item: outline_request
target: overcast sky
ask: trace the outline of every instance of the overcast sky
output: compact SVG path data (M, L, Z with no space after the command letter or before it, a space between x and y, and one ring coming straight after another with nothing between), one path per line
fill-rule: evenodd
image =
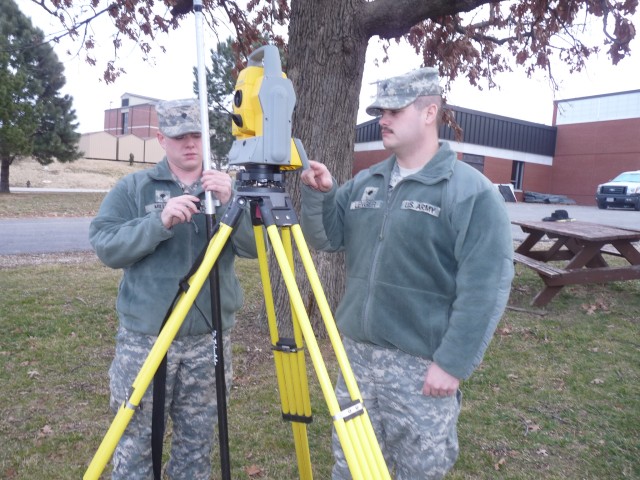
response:
M103 130L104 110L118 107L123 93L129 93L163 99L172 99L194 97L192 85L194 80L192 70L197 63L195 16L185 18L180 28L157 42L167 47L166 53L155 47L151 54L155 58L150 62L143 62L137 48L125 47L119 51L120 62L127 72L114 83L107 86L101 78L106 60L110 58L109 35L114 29L107 26L98 30L105 33L97 37L105 52L99 56L97 65L92 67L84 62L84 55L69 58L66 51L74 46L66 40L53 47L64 65L67 83L61 92L73 96L80 132L85 133ZM569 76L561 63L554 65L554 71L560 81L560 90L554 93L547 80L542 75L530 80L521 72L499 75L496 80L501 88L481 91L460 80L456 81L448 97L449 104L548 125L552 123L553 101L563 99L640 89L640 51L640 39L636 38L632 45L633 57L624 60L614 67L604 54L590 62L587 71ZM363 110L370 103L375 92L373 83L377 80L404 73L420 66L420 60L409 47L392 47L390 62L376 67L373 61L379 42L372 40L368 52L360 103L358 123L370 119ZM61 29L30 0L16 0L20 8L46 35ZM209 62L209 51L216 46L216 39L205 27L203 31L205 47L205 61ZM640 18L635 18L636 27L640 26Z

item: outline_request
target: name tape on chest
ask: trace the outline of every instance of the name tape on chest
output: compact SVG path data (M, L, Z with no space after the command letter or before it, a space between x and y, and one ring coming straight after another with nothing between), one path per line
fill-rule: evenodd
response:
M378 209L382 207L382 200L362 200L360 201L355 201L350 204L350 210L361 209Z

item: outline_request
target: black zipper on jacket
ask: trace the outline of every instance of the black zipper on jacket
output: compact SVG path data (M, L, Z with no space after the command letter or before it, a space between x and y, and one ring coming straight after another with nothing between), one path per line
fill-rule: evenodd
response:
M368 313L371 309L372 295L373 286L376 276L378 261L382 246L382 242L386 234L386 227L389 216L391 212L391 205L398 187L403 180L402 178L389 193L388 182L385 182L385 194L383 218L380 230L377 236L378 238L372 258L372 266L368 281L367 295L363 312L363 318L361 319L363 327L363 331L365 332L367 339L372 339L370 328L370 323L368 320Z

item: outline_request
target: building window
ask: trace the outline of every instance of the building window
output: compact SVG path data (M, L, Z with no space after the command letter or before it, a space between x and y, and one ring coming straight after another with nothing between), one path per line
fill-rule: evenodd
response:
M128 112L122 112L121 119L122 120L121 125L121 134L126 134L129 132L128 117L129 117Z
M462 161L468 164L476 169L483 174L484 168L484 156L470 154L464 153L462 157Z
M122 100L122 105L120 106L125 107L129 106L129 99L127 98L123 99Z
M523 179L524 167L524 162L520 161L513 161L512 166L511 183L515 190L522 190Z

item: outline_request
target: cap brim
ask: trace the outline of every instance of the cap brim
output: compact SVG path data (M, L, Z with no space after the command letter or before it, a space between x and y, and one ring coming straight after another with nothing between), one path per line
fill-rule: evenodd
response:
M175 138L184 135L194 133L201 133L201 128L195 125L192 127L184 128L175 129L177 128L160 129L160 132L165 136L171 138Z
M382 110L399 110L406 107L415 101L417 97L399 97L395 97L379 98L366 108L365 110L367 114L376 117L382 115Z
M369 115L375 117L381 116L382 112L382 108L375 106L368 106L365 111Z

